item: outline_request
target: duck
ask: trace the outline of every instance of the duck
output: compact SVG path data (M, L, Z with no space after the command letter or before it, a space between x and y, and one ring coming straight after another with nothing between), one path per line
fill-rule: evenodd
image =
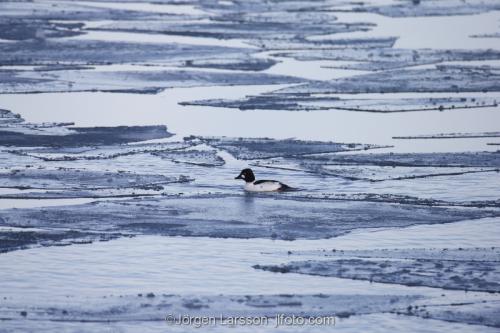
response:
M296 189L289 186L281 182L273 180L256 180L254 174L252 170L248 168L241 170L240 174L234 179L241 179L245 181L244 187L245 191L254 192L271 192L292 191Z

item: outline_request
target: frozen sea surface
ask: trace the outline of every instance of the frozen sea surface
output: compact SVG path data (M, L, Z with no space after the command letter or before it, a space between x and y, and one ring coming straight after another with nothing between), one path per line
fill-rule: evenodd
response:
M476 0L416 1L369 0L362 4L349 1L178 1L174 0L34 1L0 2L0 282L0 332L84 332L187 332L197 328L169 325L163 320L166 314L271 316L275 314L336 315L335 327L291 326L278 329L284 332L388 332L497 332L500 309L497 282L500 231L499 84L500 48L498 42L500 7L497 2ZM258 179L277 179L302 190L294 193L246 196L235 176L245 167L253 167ZM294 264L294 272L281 274L252 267L284 268ZM272 327L237 326L236 331L277 331ZM222 332L236 329L217 325L203 331Z

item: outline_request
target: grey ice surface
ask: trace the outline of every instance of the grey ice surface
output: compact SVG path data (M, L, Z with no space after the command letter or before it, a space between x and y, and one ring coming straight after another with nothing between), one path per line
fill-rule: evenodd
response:
M227 61L231 60L243 62L247 59L255 62L259 60L250 58L251 49L208 45L196 45L173 43L168 44L94 40L49 40L40 41L22 41L14 43L0 43L0 65L56 65L63 63L86 65L132 64L139 63L173 65L183 65L198 61L216 60Z
M500 51L490 49L480 50L465 50L457 49L451 50L429 49L412 49L388 48L384 47L376 48L354 47L352 48L335 48L319 50L313 50L301 49L284 52L277 51L272 54L284 57L291 57L298 60L305 61L321 60L342 61L348 61L353 63L325 66L326 68L337 69L348 69L370 71L375 71L396 69L424 65L436 64L444 62L465 61L475 61L496 60L500 59Z
M214 151L187 150L181 151L177 150L175 151L163 151L152 153L156 156L166 159L171 160L178 163L185 163L203 166L215 167L224 165L224 160Z
M47 146L50 147L73 147L95 145L107 145L141 141L171 137L173 135L167 131L166 126L159 125L153 126L128 126L106 127L75 127L65 123L59 124L55 123L43 124L30 123L26 122L18 115L6 110L0 110L0 146L37 147Z
M316 50L321 53L319 50L331 49L350 49L348 48L358 49L389 48L393 46L397 39L397 37L381 37L377 38L373 37L374 38L357 38L335 39L327 39L318 41L307 39L289 41L291 40L263 40L265 39L251 40L247 41L248 45L253 45L265 50L282 52L284 50Z
M70 147L65 146L53 147L16 148L8 150L7 152L19 156L33 157L45 161L66 161L89 160L100 160L113 159L122 156L127 156L139 154L153 153L168 155L167 152L172 153L175 151L192 147L191 143L183 141L183 142L144 143L109 145Z
M175 22L147 21L123 21L100 26L96 30L157 33L175 35L218 38L219 39L233 39L237 38L257 41L262 40L272 40L299 41L306 45L308 44L305 37L312 35L324 34L343 33L369 30L373 24L365 23L337 23L334 16L325 14L321 15L309 16L299 13L283 12L278 15L269 15L269 19L264 15L253 17L245 13L235 14L233 18L229 15L206 22L180 24Z
M496 33L487 34L473 35L470 37L475 38L500 38L500 32L496 32Z
M319 43L308 38L312 36L341 33L369 31L374 25L368 22L345 23L338 21L334 14L324 10L330 1L322 1L315 7L306 2L288 1L274 1L270 3L259 1L235 1L228 4L211 1L193 1L194 6L206 12L210 20L188 20L182 23L163 20L119 20L92 28L92 30L150 33L196 37L208 37L220 39L243 39L248 43L257 46L262 49L272 49L280 45L285 49L293 45L308 48L314 48L321 47ZM391 45L395 41L386 39L380 44L374 39L375 45ZM358 47L358 42L354 41L353 45ZM343 1L335 4L348 4ZM338 45L334 41L333 45Z
M427 306L424 308L416 308L414 307L407 309L407 313L409 312L413 315L424 318L430 318L453 322L461 322L476 325L485 325L495 327L500 327L500 321L498 320L499 308L499 301L493 301L491 302L469 303L461 303L445 305Z
M463 248L444 248L440 249L432 248L387 249L357 250L347 250L327 249L312 251L293 252L294 255L307 255L311 254L323 257L336 257L340 258L345 257L368 258L401 259L412 259L458 261L463 259L469 261L477 261L500 262L500 248L495 247L491 248Z
M493 176L499 173L500 167L499 153L456 153L404 154L381 153L359 154L333 154L329 153L296 157L290 156L286 158L275 158L265 161L256 161L254 165L271 169L278 169L300 172L305 172L321 176L331 176L348 180L377 182L393 180L407 180L434 177L456 176L479 173L487 173Z
M278 110L291 111L340 110L374 112L386 113L395 112L437 110L441 111L445 110L494 107L499 104L496 98L480 96L484 92L498 91L498 67L484 67L439 65L433 68L419 69L397 69L373 73L358 75L326 81L316 81L297 85L255 96L248 96L242 99L233 100L229 99L220 99L189 101L180 104L233 108L237 108L241 110ZM377 97L365 98L339 97L335 94L394 93L406 93L408 92L434 93L439 92L447 93L468 92L478 93L477 97L456 97L404 98L390 99ZM446 61L445 56L439 56L427 62L435 62ZM407 67L413 64L404 63L393 67ZM348 57L344 58L340 57L334 60L354 60ZM377 64L377 60L365 63L370 65ZM395 55L391 54L388 58L392 61ZM404 61L399 54L397 60ZM324 59L323 55L315 60ZM449 54L457 55L453 51ZM366 58L366 53L361 56Z
M0 129L0 144L7 146L23 146L27 147L34 146L81 146L115 144L156 139L170 137L172 134L168 132L165 126L157 125L159 126L129 126L107 127L73 127L67 129L71 132L69 133L49 135L29 133L15 132L10 129Z
M291 240L298 239L320 239L340 236L357 229L372 228L403 227L420 224L440 224L487 217L500 216L497 211L472 209L463 209L377 202L357 201L345 201L277 196L263 196L251 195L225 195L183 196L113 201L101 201L72 206L50 207L39 209L23 209L3 210L0 214L0 226L9 227L61 228L84 231L142 234L227 238L265 238Z
M366 144L326 142L312 141L307 141L292 139L277 140L268 138L242 138L220 137L194 137L187 137L186 140L198 140L216 148L222 149L227 151L235 157L239 159L247 160L264 159L278 157L290 157L299 155L329 153L356 150L365 150L379 148L378 146Z
M4 21L0 22L0 38L7 40L24 40L42 38L69 37L76 36L83 34L81 30L84 24L82 23L64 23L52 22L44 20L33 20L13 19L9 19Z
M4 109L0 109L0 125L4 125L3 126L11 124L15 124L24 122L24 119L18 114L14 113L9 110Z
M186 19L190 17L189 15L173 15L143 11L110 8L81 4L76 1L60 1L54 2L48 1L36 2L20 0L22 1L4 1L0 2L0 11L2 14L2 18L14 21L18 23L25 22L47 21L46 22L62 20L75 21L94 21L117 20L130 20L143 19L156 20L181 19ZM15 33L16 25L6 27ZM21 31L19 31L18 36L22 37Z
M84 232L69 230L39 230L35 231L27 230L0 230L0 241L1 245L0 249L0 253L29 248L33 246L67 246L77 244L88 244L97 241L106 241L120 237L120 234L104 233Z
M448 133L432 134L412 136L406 136L392 137L395 139L442 139L465 138L472 138L495 137L500 137L500 132L483 132L481 133Z
M223 99L203 100L183 102L180 105L189 105L232 108L236 108L242 110L269 110L292 111L342 110L353 111L381 113L403 112L437 110L441 111L445 110L479 108L497 106L497 100L488 97L466 98L465 97L459 98L454 97L440 98L386 99L379 98L375 99L357 99L339 98L334 95L326 96L319 96L304 94L289 95L276 93L268 93L256 96L248 96L242 99L237 100Z
M326 154L311 156L307 158L312 161L320 161L327 164L344 165L367 165L390 166L411 166L434 167L489 167L496 168L500 167L500 152L465 152L461 153L396 153L364 154Z
M101 172L73 169L60 168L53 170L36 169L14 170L0 173L0 187L5 188L32 189L55 190L91 190L106 189L135 188L140 189L155 188L164 184L178 181L179 180L161 175L147 175L135 174L128 172Z
M42 320L80 322L97 321L164 321L167 315L171 314L173 319L181 315L202 316L222 318L228 320L229 317L243 316L254 317L269 317L271 324L273 317L282 314L286 315L319 316L344 318L354 315L402 311L415 302L424 298L417 296L380 295L328 295L324 294L304 295L281 294L277 295L220 295L216 296L178 295L155 294L144 292L137 295L126 295L110 297L101 300L100 305L89 307L85 306L81 308L67 307L33 308L1 308L0 314L3 319L17 320L22 317L21 312L26 313L26 319L35 321ZM167 322L165 328L169 327Z
M30 72L22 71L0 71L0 78L4 78L0 84L0 90L4 93L26 93L59 92L98 91L108 92L154 94L168 88L174 88L222 85L248 85L298 83L305 80L279 75L271 75L260 73L225 73L179 70L139 71L119 71L69 70L43 72L41 71Z
M362 181L377 182L395 180L406 180L428 178L433 177L456 176L478 173L487 173L494 175L500 171L497 167L493 168L473 167L428 167L416 166L358 165L354 164L350 165L334 164L323 164L316 161L309 161L306 157L300 160L284 161L275 160L271 161L260 161L254 165L271 169L277 169L290 170L315 174L319 176L327 176L340 178L355 181Z
M364 4L355 6L351 11L358 12L367 12L380 14L393 17L431 16L466 15L476 14L500 9L500 4L494 1L472 0L463 1L459 0L402 0L376 5L372 5L364 6Z
M276 92L286 95L315 94L340 93L348 93L352 94L361 93L389 93L418 92L446 92L450 93L463 92L477 92L500 91L500 69L493 67L486 67L440 65L435 68L427 69L403 69L360 75L328 81L310 83L282 89Z
M292 262L278 266L255 265L254 268L283 273L296 273L335 277L386 283L401 284L412 286L426 286L447 289L469 290L489 292L500 292L500 286L498 282L500 273L498 261L469 261L465 259L455 260L429 259L392 260L376 259L370 260L353 258L353 259L321 260L311 260L299 262Z

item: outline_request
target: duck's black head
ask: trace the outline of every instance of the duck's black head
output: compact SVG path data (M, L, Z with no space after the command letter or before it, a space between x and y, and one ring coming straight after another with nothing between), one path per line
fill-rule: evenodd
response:
M251 169L247 168L248 169L243 169L237 177L234 178L237 179L242 179L246 181L244 182L253 182L255 181L255 177L253 172Z

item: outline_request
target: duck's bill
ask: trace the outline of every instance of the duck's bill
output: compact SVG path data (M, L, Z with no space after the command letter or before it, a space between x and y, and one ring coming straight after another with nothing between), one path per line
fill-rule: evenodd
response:
M243 179L242 175L237 175L239 176L235 177L235 179Z

